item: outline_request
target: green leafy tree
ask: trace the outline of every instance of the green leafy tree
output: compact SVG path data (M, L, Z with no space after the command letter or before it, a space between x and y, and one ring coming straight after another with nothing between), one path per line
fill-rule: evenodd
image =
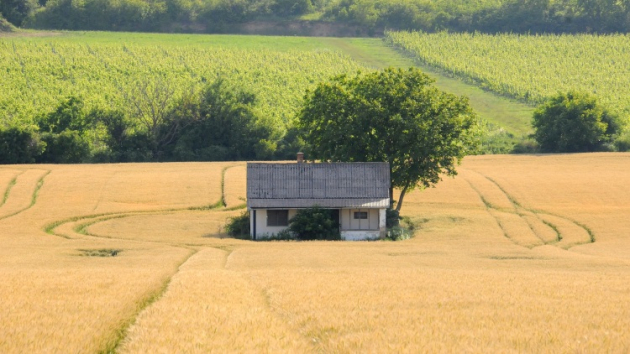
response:
M610 143L622 127L620 120L597 103L596 98L590 94L572 91L565 94L561 93L551 98L534 112L533 121L533 126L535 130L534 137L543 152L586 152L602 150L604 144Z
M33 0L2 0L0 3L0 13L5 19L11 23L16 26L21 26L24 19L36 10L40 5L37 1Z
M71 96L61 102L54 111L40 116L36 118L37 123L43 133L44 132L59 134L66 130L71 130L83 132L93 127L93 122L90 115L85 113L83 101L77 97Z
M86 162L90 156L90 148L89 144L84 137L81 136L79 132L72 130L65 130L62 132L57 134L51 133L43 133L41 137L42 141L46 143L46 149L36 160L37 162L44 163L75 163Z
M0 164L33 163L38 156L44 151L46 144L42 143L37 133L30 130L14 127L4 129L0 127Z
M442 92L430 85L434 81L414 67L407 70L389 68L385 70L365 74L359 73L353 77L343 75L335 77L329 82L320 83L315 90L306 94L303 107L299 113L299 126L307 144L308 157L328 161L338 161L389 162L391 171L391 184L390 197L393 197L393 188L401 188L401 193L395 209L401 209L405 193L418 186L429 187L440 181L443 174L450 176L456 175L455 165L466 155L478 150L480 126L466 98Z
M94 116L89 114L85 111L83 101L76 97L70 97L60 102L54 111L48 113L35 118L41 133L41 139L45 144L45 150L36 160L37 162L52 163L69 163L86 162L90 158L91 152L91 148L88 137L89 133L94 127Z
M170 115L173 121L180 121L181 128L174 140L173 157L178 160L194 160L209 161L255 159L269 159L275 151L274 128L258 118L254 110L256 101L255 95L232 85L220 79L205 88L198 97L188 101L182 101Z

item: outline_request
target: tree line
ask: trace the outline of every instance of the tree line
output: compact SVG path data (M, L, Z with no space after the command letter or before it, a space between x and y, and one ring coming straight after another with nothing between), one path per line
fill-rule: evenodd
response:
M229 31L231 25L262 19L280 20L285 19L299 19L306 15L320 20L352 24L371 29L376 34L385 29L436 31L477 31L489 33L505 32L522 33L627 33L630 29L630 0L503 0L498 2L458 0L337 0L153 0L3 0L0 4L0 13L14 25L42 29L140 31L185 32L206 32L213 33Z
M142 83L125 97L128 110L95 108L88 109L81 98L72 96L66 98L50 111L35 116L31 125L17 125L0 128L0 163L62 163L109 162L205 161L261 160L294 158L293 154L301 148L302 143L294 128L284 130L257 116L254 109L256 102L256 96L221 79L217 79L198 92L192 91L177 98L168 84L159 81Z

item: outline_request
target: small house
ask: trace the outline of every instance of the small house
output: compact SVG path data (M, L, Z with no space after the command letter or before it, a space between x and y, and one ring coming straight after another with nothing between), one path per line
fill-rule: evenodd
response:
M390 171L388 163L303 163L303 155L298 154L298 163L247 163L247 207L250 213L250 228L251 236L254 240L270 236L287 228L290 220L301 209L316 206L333 210L333 217L338 221L342 238L346 240L359 240L383 238L386 233L386 210L389 206Z

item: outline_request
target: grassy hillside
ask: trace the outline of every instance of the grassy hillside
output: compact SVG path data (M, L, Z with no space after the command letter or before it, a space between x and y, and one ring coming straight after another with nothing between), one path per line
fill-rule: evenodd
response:
M225 219L242 211L228 209L244 203L244 163L210 163L2 166L0 174L0 268L5 286L0 287L0 327L0 351L7 353L46 351L71 352L181 352L236 351L339 352L428 351L437 352L480 351L505 352L512 351L553 352L558 351L625 352L629 341L630 305L627 300L630 279L628 174L628 154L579 154L575 155L466 157L457 178L444 180L436 188L408 194L402 212L419 224L414 239L398 242L253 242L222 238Z
M283 126L293 116L306 89L336 73L353 72L361 68L407 67L420 64L376 38L327 38L203 35L139 34L95 32L69 32L60 36L38 37L21 37L0 39L0 47L4 48L0 57L0 68L7 73L2 84L5 89L0 94L0 113L5 125L16 121L31 122L34 116L49 111L67 96L74 95L84 99L88 108L97 107L124 107L123 96L142 80L167 79L177 90L178 95L192 87L198 87L220 76L256 94L258 99L257 111L261 115ZM470 97L473 108L487 121L517 136L530 133L531 107L501 98L473 86L442 75L428 67L421 67L437 80L436 86L446 91Z
M531 120L534 106L559 90L579 89L595 92L602 102L622 114L627 114L629 109L625 97L627 70L623 63L627 36L497 36L450 34L408 34L404 32L390 33L386 41L375 38L276 37L264 36L135 34L106 32L70 32L60 36L30 38L20 37L0 39L0 69L6 73L0 98L0 114L6 126L14 122L31 123L34 117L52 109L64 98L73 95L81 97L88 108L97 107L130 109L123 98L144 81L167 80L176 90L176 96L196 90L219 77L257 95L256 113L282 130L293 117L300 104L304 92L318 82L338 73L351 73L361 69L378 69L390 66L399 67L418 66L435 79L437 87L448 92L469 97L471 106L490 126L488 145L495 144L499 152L508 152L510 144L532 133ZM596 51L584 52L580 43L587 40ZM517 61L509 58L520 51ZM271 141L278 141L279 137L271 137Z
M392 46L381 39L371 38L327 38L320 41L339 49L350 56L355 60L370 68L381 69L389 66L398 67L418 66L431 77L436 80L435 85L441 90L469 98L471 105L481 118L496 126L504 129L508 132L518 137L532 133L531 120L534 108L533 106L502 97L482 89L475 85L446 75L437 69L426 64L414 57Z

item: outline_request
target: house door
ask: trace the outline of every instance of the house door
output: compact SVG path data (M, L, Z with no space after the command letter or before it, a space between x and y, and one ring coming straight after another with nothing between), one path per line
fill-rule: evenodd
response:
M339 229L341 229L340 214L340 210L338 209L331 209L331 216L334 221L339 225Z

